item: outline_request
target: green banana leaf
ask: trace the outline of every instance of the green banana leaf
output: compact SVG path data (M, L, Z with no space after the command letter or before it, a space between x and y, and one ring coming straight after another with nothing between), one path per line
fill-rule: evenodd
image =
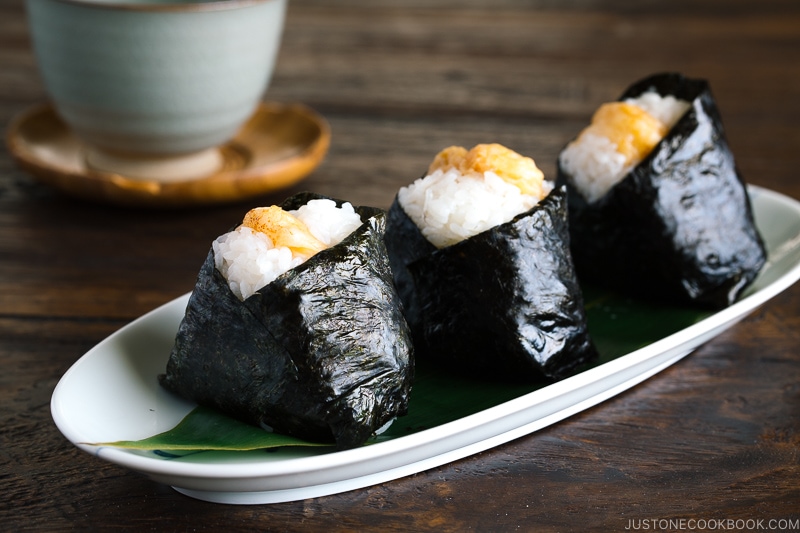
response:
M176 426L172 429L145 439L134 441L119 441L93 444L98 445L141 450L158 450L160 455L167 457L186 455L180 452L214 451L243 451L290 446L327 446L328 444L310 442L290 436L268 432L262 429L236 420L209 408L199 406L194 409Z
M547 384L515 385L481 381L449 374L443 370L418 361L408 414L397 419L388 430L366 444L394 439L443 424L500 404L545 386ZM585 369L602 364L640 348L685 328L709 316L709 311L649 304L602 291L587 289L585 293L588 328L601 357ZM232 419L207 408L199 407L191 411L174 429L139 441L122 441L92 444L142 450L152 450L167 458L197 451L228 450L242 451L292 446L327 446L279 434L269 432Z

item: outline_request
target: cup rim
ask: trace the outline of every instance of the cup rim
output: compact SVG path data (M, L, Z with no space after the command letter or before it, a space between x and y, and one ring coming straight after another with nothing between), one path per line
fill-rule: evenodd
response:
M116 3L99 0L52 0L59 3L104 10L151 12L163 12L167 11L184 12L215 11L236 9L280 0L214 0L202 2L193 2L189 3L173 1L165 3L137 3L132 1L125 3Z

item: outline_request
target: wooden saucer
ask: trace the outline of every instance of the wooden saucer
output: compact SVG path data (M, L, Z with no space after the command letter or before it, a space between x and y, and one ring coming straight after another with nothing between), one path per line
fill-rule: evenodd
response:
M186 207L233 202L284 188L301 180L319 165L327 152L330 142L330 129L328 123L314 111L301 104L262 103L232 141L218 148L224 160L221 169L209 177L169 183L131 179L119 174L100 172L89 167L85 161L86 146L75 136L58 116L51 105L40 105L24 112L11 121L6 139L9 149L17 163L39 181L75 197L115 204L142 207Z

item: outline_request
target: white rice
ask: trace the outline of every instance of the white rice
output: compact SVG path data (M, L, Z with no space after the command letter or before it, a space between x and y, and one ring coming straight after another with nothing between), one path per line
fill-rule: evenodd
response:
M671 95L663 96L655 91L650 91L641 94L638 98L626 99L624 102L636 105L666 125L670 130L688 110L691 104L685 100L678 99Z
M538 203L538 197L522 194L518 187L505 181L493 172L463 174L455 168L444 171L439 169L406 187L401 188L397 195L399 204L428 240L438 248L443 248L511 220L517 215L530 209ZM544 182L547 191L552 188L552 183Z
M637 164L628 164L624 155L617 152L616 144L605 137L588 132L580 136L580 142L574 141L567 146L560 155L560 165L573 178L572 183L590 203L601 198ZM674 126L690 107L690 103L671 96L662 96L653 90L642 94L638 98L624 100L625 102L638 106L663 123L670 129Z
M242 301L250 296L288 270L302 264L304 258L295 256L288 247L276 247L267 235L244 226L240 227L217 238L212 244L216 267L228 281L231 290ZM325 199L312 200L297 210L288 212L305 223L314 236L329 247L339 243L361 225L361 219L350 203L345 203L338 209L334 201Z

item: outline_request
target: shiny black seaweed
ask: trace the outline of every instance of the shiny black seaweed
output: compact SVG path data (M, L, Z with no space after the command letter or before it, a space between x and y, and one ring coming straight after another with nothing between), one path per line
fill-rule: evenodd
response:
M587 332L582 292L576 279L569 250L565 189L554 191L535 207L510 221L450 246L438 250L429 242L395 199L389 211L385 238L398 292L403 302L407 320L412 330L418 361L424 357L439 363L450 371L506 381L547 381L563 378L597 355Z
M557 183L567 183L572 253L580 280L612 288L637 297L716 308L729 306L754 279L766 261L766 251L754 223L750 201L725 136L720 115L707 82L672 73L650 76L631 86L619 99L633 98L652 90L691 102L691 108L647 157L603 197L588 204L570 182L571 178L558 164Z
M314 441L333 442L342 450L363 444L377 429L396 417L406 413L413 376L413 347L393 282L383 237L386 219L385 211L367 207L355 208L365 223L339 244L321 252L281 276L242 303L230 290L222 274L215 268L213 248L203 263L164 374L159 378L163 386L181 396L253 424L271 427L274 431ZM305 193L289 198L282 207L289 211L321 196Z

